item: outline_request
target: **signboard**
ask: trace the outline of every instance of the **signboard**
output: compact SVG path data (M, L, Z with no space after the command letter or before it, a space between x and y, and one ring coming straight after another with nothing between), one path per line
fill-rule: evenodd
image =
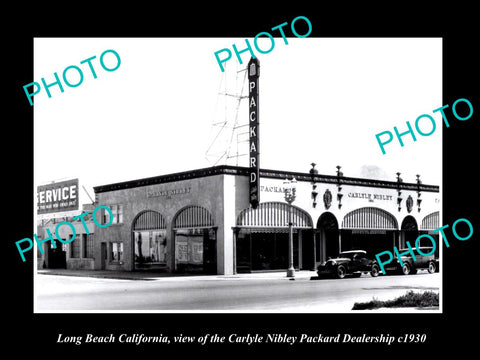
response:
M175 253L176 263L179 264L187 264L188 262L188 238L184 237L181 237L177 236L175 240Z
M259 72L260 68L258 59L251 58L248 64L249 99L249 174L250 190L249 194L250 199L250 203L253 208L257 207L260 201L259 180L259 98Z
M37 214L44 214L67 211L78 210L79 208L78 193L79 195L78 186L78 179L69 180L45 185L37 186Z
M196 235L188 231L184 233L179 231L175 237L175 254L176 264L192 264L199 265L203 264L203 235Z

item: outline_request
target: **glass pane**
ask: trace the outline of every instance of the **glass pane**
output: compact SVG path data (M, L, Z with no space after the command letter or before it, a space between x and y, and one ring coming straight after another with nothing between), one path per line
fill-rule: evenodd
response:
M135 268L149 268L151 269L156 267L163 268L166 264L167 241L166 240L166 230L146 230L142 231L134 231L135 251Z

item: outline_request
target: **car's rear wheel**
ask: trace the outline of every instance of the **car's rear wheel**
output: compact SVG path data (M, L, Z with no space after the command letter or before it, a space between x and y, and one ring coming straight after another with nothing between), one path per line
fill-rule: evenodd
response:
M409 275L411 271L410 265L408 264L404 264L402 268L402 271L403 275Z
M436 266L434 262L430 262L428 268L428 272L431 274L436 272Z
M336 277L339 279L343 279L345 277L346 273L346 269L343 265L339 265L336 270Z
M371 271L370 273L372 277L377 277L379 274L380 270L378 265L377 264L373 264L375 265L372 265Z

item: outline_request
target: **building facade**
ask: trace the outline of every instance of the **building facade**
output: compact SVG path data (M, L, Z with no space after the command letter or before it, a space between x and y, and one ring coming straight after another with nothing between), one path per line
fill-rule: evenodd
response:
M308 173L290 172L260 169L260 201L256 209L249 205L249 168L229 166L217 166L209 168L95 187L96 205L107 205L112 211L113 219L109 219L109 213L97 213L105 224L112 220L108 227L95 227L93 268L130 271L142 269L213 274L232 274L239 272L282 270L287 269L289 220L292 219L294 240L294 266L299 269L314 269L318 264L341 251L363 248L373 255L384 250L393 251L393 245L403 249L407 240L413 245L419 234L430 233L438 227L441 204L439 186L422 184L419 178L413 183L403 182L398 173L397 182L345 177L338 168L337 175L319 175L314 168ZM290 207L284 197L284 180L296 178L296 199ZM431 246L428 242L421 246Z
M58 225L64 222L68 222L72 224L75 230L76 235L74 240L68 243L63 243L57 240L54 248L51 241L47 241L42 244L42 252L37 246L37 268L56 268L79 269L94 270L95 228L96 228L92 216L92 212L95 207L91 204L87 204L82 206L82 211L78 214L66 217L54 217L46 219L42 219L37 222L37 236L40 241L49 237L47 229L55 240L57 239L55 231ZM69 226L58 226L58 234L63 240L68 240L72 238L73 232ZM85 225L83 225L81 219L73 219L75 216L87 212L89 213L83 217Z

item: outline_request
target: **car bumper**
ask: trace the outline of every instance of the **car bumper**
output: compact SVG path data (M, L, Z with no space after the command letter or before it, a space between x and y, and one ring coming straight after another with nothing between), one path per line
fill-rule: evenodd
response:
M396 272L401 270L401 269L400 265L389 265L391 266L385 266L384 269L386 272Z
M334 274L334 269L329 267L330 268L323 267L319 267L318 269L317 267L317 272L318 276L326 275L330 275Z

